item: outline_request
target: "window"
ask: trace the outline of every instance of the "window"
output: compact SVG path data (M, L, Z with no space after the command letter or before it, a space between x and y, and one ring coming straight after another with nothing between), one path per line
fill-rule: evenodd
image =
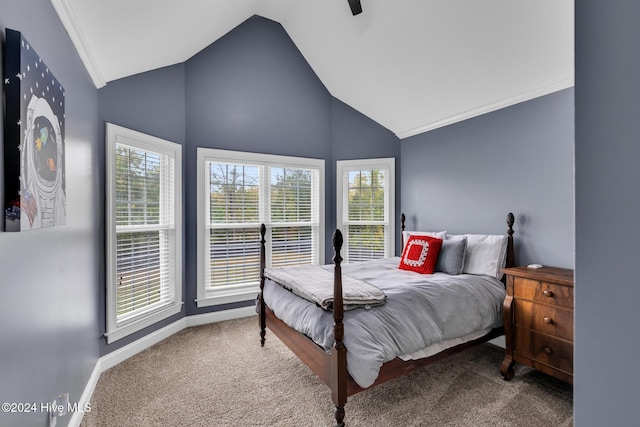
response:
M107 341L112 342L179 312L182 304L181 237L181 163L181 146L177 144L107 123L106 137L107 183L107 326Z
M323 251L323 236L324 230L322 210L324 205L322 186L324 179L324 160L236 152L202 148L198 149L198 307L253 299L259 290L260 244L259 227L263 223L267 226L266 266L302 264L319 264Z
M344 257L346 262L369 260L394 256L394 217L395 201L394 194L395 158L386 158L337 162L337 226L343 231L344 239Z

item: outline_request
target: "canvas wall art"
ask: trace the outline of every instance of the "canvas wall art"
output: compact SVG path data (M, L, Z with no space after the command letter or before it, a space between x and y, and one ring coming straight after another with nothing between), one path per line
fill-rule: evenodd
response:
M65 150L65 116L65 93L63 87L34 49L20 32L6 28L4 83L5 93L4 153L5 211L5 231L21 231L61 225L66 223Z

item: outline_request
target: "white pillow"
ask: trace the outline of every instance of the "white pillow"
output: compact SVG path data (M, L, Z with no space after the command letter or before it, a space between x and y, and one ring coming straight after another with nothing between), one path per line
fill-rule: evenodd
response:
M466 234L467 244L465 254L464 264L462 272L467 274L486 275L501 279L503 275L502 270L505 267L508 238L506 235L492 235ZM458 236L449 236L455 238Z
M410 236L427 236L441 239L445 240L447 231L434 232L412 231L404 231L402 232L403 236L403 247L404 245L405 246ZM404 247L403 248L403 253L404 251Z

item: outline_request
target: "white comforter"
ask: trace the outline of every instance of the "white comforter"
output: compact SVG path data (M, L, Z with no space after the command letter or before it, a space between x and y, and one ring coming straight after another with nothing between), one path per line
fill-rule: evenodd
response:
M387 297L386 304L368 309L361 308L345 312L344 319L345 330L344 341L347 351L347 369L352 378L363 388L369 387L377 377L382 364L395 358L417 352L432 345L502 325L502 306L505 295L504 285L498 280L489 276L471 275L450 275L443 273L424 275L398 269L399 257L381 260L342 265L343 274L370 283L383 291ZM328 351L333 344L333 321L332 312L326 311L314 304L297 296L270 280L265 280L264 301L282 321L306 335ZM333 271L333 265L326 265L326 269Z

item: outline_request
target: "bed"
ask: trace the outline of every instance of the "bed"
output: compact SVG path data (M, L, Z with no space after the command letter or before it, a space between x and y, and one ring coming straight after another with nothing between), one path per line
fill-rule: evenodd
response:
M315 301L300 297L300 291L288 285L280 269L267 269L265 261L265 226L261 226L261 244L260 293L257 301L261 346L265 345L267 327L305 363L331 390L336 426L344 426L345 406L348 396L385 382L455 353L502 335L502 307L505 293L501 270L514 265L513 226L514 217L510 212L507 216L507 232L503 240L498 269L492 264L491 275L443 272L436 268L434 274L419 274L397 268L403 263L410 244L432 238L429 242L441 244L449 249L462 236L446 236L446 232L430 233L420 241L416 236L424 233L405 233L405 215L401 216L403 257L342 265L341 253L343 241L340 229L333 234L334 264L311 270L313 275L330 277L333 284L328 300L323 296ZM353 286L363 282L379 290L385 296L352 307ZM466 249L471 250L467 238L477 240L479 235L464 235ZM414 315L406 319L401 314ZM465 256L471 258L468 251Z

